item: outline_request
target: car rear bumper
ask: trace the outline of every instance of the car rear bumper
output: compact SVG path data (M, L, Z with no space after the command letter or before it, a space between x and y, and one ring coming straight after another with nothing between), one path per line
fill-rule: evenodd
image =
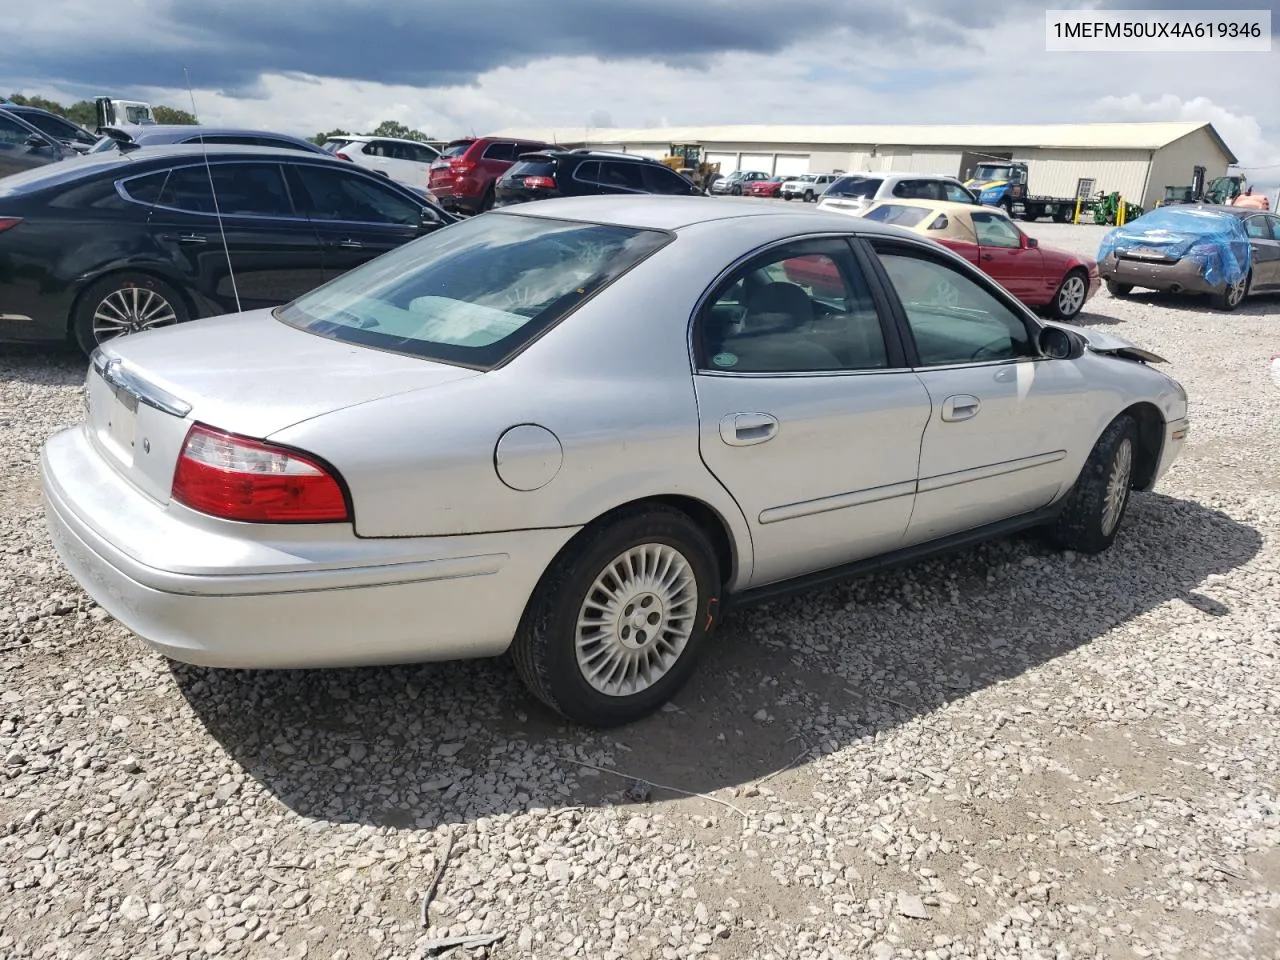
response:
M227 524L172 504L162 505L135 489L100 458L81 427L51 437L41 455L46 519L54 545L70 572L96 602L158 652L175 660L214 667L255 668L304 668L470 658L499 655L509 646L528 599L546 567L576 530L564 529L427 538L361 539L345 524L298 526Z
M1111 252L1098 263L1101 279L1155 290L1200 293L1221 293L1224 285L1208 283L1202 275L1200 263L1187 258L1172 263L1120 257Z

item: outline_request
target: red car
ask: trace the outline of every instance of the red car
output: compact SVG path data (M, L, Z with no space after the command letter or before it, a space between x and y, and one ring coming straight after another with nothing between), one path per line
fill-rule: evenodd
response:
M441 153L441 157L430 166L428 190L445 209L456 212L477 213L492 208L496 181L523 154L553 149L552 145L538 141L486 137L482 138L464 138L450 142Z
M861 215L868 219L893 224L938 242L969 260L1029 307L1046 309L1059 319L1068 320L1076 316L1087 301L1099 291L1101 281L1096 260L1042 244L1025 234L1000 208L938 201L895 201L877 203Z
M765 180L752 181L746 189L746 195L754 197L778 197L783 183L792 178L775 175Z

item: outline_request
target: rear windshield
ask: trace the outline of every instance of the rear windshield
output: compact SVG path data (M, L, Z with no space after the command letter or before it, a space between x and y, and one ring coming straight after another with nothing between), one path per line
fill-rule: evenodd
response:
M352 141L348 139L334 138L329 138L323 143L321 148L325 151L332 154L351 143Z
M332 339L450 363L485 368L498 363L574 310L577 306L669 241L671 235L653 230L492 213L456 223L368 262L275 311L278 319L290 325Z
M832 184L826 191L826 197L844 197L870 199L874 197L884 180L877 178L855 177L843 177Z
M461 141L448 144L441 153L442 157L454 158L462 156L475 141L470 140L466 141Z
M555 161L545 157L536 157L519 160L512 165L504 176L504 179L529 176L554 176L556 169Z
M875 207L864 215L865 219L907 227L913 227L919 224L931 212L928 208L896 204L886 204Z

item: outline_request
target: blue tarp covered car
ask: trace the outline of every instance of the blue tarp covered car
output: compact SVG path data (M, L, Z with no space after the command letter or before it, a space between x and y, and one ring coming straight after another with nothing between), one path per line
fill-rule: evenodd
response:
M1126 296L1135 286L1168 291L1210 294L1221 309L1233 309L1243 300L1254 255L1244 221L1257 211L1229 207L1176 205L1158 208L1108 232L1100 244L1098 255L1099 272L1114 296Z

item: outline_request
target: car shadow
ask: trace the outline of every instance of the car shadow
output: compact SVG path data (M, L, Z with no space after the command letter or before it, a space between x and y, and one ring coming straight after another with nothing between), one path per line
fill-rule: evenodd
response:
M1248 296L1243 303L1233 311L1218 311L1212 305L1208 295L1199 294L1141 290L1132 292L1123 298L1112 298L1130 302L1144 304L1182 312L1210 312L1225 317L1246 315L1251 316L1273 315L1280 306L1280 294L1256 294Z
M171 665L176 684L209 732L241 766L285 805L306 818L394 827L426 827L529 808L625 803L632 777L650 785L638 792L660 800L674 796L658 784L697 794L750 784L791 764L804 765L804 751L832 749L909 721L1091 643L1117 626L1171 601L1187 608L1180 616L1212 618L1229 613L1228 601L1207 596L1206 579L1245 564L1263 543L1257 531L1194 502L1140 493L1113 549L1097 557L1064 556L1027 535L757 607L730 612L705 653L695 677L668 708L626 728L596 732L567 725L526 694L506 660L318 671L233 671ZM581 766L579 760L598 768L616 764L617 776ZM797 737L820 726L822 743Z

